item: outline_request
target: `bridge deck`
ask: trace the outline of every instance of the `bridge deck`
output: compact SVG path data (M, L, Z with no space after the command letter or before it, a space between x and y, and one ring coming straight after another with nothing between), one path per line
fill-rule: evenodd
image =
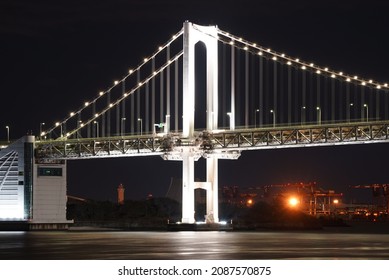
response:
M199 131L193 139L182 138L180 133L135 135L100 138L63 139L36 141L36 158L42 161L57 159L79 159L109 157L152 156L178 152L184 147L192 147L205 154L237 151L294 147L322 146L331 145L359 144L383 142L388 142L389 121L384 122L354 123L344 123L320 125L292 126L257 128L251 128L231 130Z

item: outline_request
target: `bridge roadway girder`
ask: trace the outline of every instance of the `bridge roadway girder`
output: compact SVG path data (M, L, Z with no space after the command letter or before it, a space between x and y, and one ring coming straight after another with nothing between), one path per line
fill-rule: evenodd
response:
M213 157L235 159L239 157L241 151L250 150L318 146L359 144L389 142L389 121L384 122L350 123L304 126L292 126L264 128L254 128L218 131L198 132L194 138L183 138L180 134L148 135L124 137L100 138L93 139L81 138L75 139L36 141L35 155L37 160L43 162L55 159L79 159L138 156L154 156L159 155L168 160L182 160L182 151L188 147L197 153L197 159L201 156L206 158Z

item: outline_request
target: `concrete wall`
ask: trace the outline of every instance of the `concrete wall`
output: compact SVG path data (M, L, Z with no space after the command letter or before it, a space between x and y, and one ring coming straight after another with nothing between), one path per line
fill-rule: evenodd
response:
M32 223L66 223L66 205L67 201L66 184L66 161L62 164L34 164L34 172L32 218ZM57 172L61 169L61 175L49 171L56 170Z

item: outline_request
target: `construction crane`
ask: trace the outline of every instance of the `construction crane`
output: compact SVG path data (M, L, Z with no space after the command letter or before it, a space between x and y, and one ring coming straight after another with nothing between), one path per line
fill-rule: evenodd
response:
M374 201L376 206L378 207L383 204L384 209L385 213L388 213L389 209L389 184L373 184L369 185L361 185L351 186L351 188L358 189L371 189L372 191ZM382 200L383 197L383 202Z
M337 205L339 202L339 198L344 195L341 193L336 193L332 190L325 190L318 187L316 182L300 182L298 183L294 183L278 184L265 186L265 192L267 192L269 188L274 187L280 187L288 189L292 188L295 191L291 192L287 191L286 201L289 206L294 207L300 207L301 210L304 210L311 215L316 216L320 214L325 215L330 215L332 211L333 205Z

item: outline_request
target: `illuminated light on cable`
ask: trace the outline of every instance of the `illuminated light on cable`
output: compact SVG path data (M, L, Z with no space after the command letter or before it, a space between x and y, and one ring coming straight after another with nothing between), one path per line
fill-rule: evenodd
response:
M329 70L327 66L324 70L327 71Z
M242 42L242 38L237 39L241 42Z
M72 111L70 114L71 117L75 115L74 111L73 113Z
M234 41L232 39L229 43L230 45L234 45Z
M131 74L135 71L132 69L131 69L129 70L129 74Z
M114 106L113 105L111 102L109 105L110 108Z
M366 82L364 82L360 83L364 86L366 85Z
M310 63L310 67L313 67L315 65L312 63Z
M138 85L141 86L142 86L142 82L139 82Z
M372 83L374 81L370 79L369 82L370 83Z
M115 86L116 85L120 82L116 80L117 81L114 81Z
M126 97L129 95L126 93L124 93L123 96Z
M306 68L306 66L304 64L301 68L301 69L305 70Z
M295 61L298 62L300 61L299 58L296 58Z
M281 53L281 57L285 57L285 56L284 52L282 55Z
M317 74L321 74L321 71L319 70L316 71Z
M69 131L66 135L68 138L70 135Z
M291 65L293 64L289 61L288 60L287 65Z
M379 85L377 85L377 89L381 89L381 86Z
M59 126L60 124L61 123L57 122L56 121L55 126Z
M155 75L157 75L157 72L155 71L152 73Z
M258 55L262 56L264 54L260 51L259 50Z
M331 78L335 78L336 77L334 73L333 75L332 73Z
M163 48L162 46L159 46L159 47L160 52Z
M148 60L148 58L144 58L144 62L147 62Z
M79 125L82 127L85 125L82 123Z
M96 113L95 116L96 117L98 117L100 115Z
M339 72L339 75L343 75L343 72Z
M254 42L253 47L256 47L256 43L255 44Z
M269 48L268 47L267 52L271 52L271 49Z
M278 59L276 58L278 57L274 56L271 58L275 61Z
M174 34L172 38L175 39L178 37L175 35Z
M246 47L245 45L244 50L246 50L247 52L248 48L247 45Z
M346 81L349 82L352 80L349 78L347 78Z
M84 103L85 107L89 106L89 102L86 102Z
M99 92L99 94L100 96L104 95L104 92L100 91L102 92Z
M358 79L358 76L354 76L354 79Z
M383 85L386 87L388 87L388 84L386 83Z

